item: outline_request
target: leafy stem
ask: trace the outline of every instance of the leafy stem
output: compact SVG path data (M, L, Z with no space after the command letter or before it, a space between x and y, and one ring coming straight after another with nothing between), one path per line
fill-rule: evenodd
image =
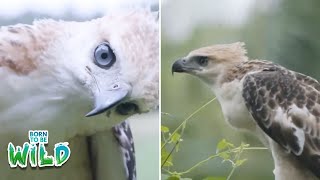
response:
M189 173L196 168L197 168L211 160L218 157L224 157L225 154L236 153L234 161L229 159L224 159L224 161L229 161L231 162L233 167L230 172L227 178L227 180L231 180L230 179L234 172L236 168L240 166L245 160L239 161L240 159L241 154L246 150L267 150L267 148L259 147L249 147L248 148L249 144L241 144L240 146L235 148L223 151L220 152L210 156L207 158L197 163L188 169L184 171L180 172L172 172L168 170L164 169L168 174L175 176L182 176Z
M183 127L183 130L188 120L192 118L193 116L199 112L208 105L212 102L216 100L216 97L215 97L209 101L196 110L187 117L173 132L168 139L171 139L173 135L174 136L177 133L180 128ZM162 149L166 146L168 142L166 142L162 145L161 149ZM167 114L169 113L164 113Z
M224 160L221 162L229 162L232 164L232 168L228 175L227 174L226 180L230 180L236 169L244 163L248 159L241 159L241 156L244 151L253 150L265 150L268 148L260 147L248 147L251 145L242 143L240 146L236 147L231 143L224 139L221 140L217 145L217 149L215 154L208 157L200 161L189 168L181 172L171 171L170 168L173 164L172 155L174 151L179 152L179 143L183 140L182 138L184 131L186 127L186 123L195 115L211 103L217 99L214 98L204 104L184 119L178 127L171 133L169 128L161 124L162 143L161 148L161 169L168 175L174 179L181 179L181 177L206 163L211 160L217 158L221 158ZM166 146L167 144L173 145L172 149L168 152ZM172 115L168 113L162 112L162 114L173 117Z

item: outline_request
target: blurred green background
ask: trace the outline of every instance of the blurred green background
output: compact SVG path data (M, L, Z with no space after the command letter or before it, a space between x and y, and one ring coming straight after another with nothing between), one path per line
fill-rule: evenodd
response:
M171 65L177 59L184 56L193 49L213 44L228 43L239 41L245 42L250 59L264 59L276 62L286 67L320 79L320 41L319 37L320 27L320 0L308 0L304 1L296 0L227 0L223 1L215 0L200 0L196 1L188 0L166 0L162 4L161 74L161 95L161 110L175 117L161 116L162 124L173 130L191 113L214 97L213 93L197 79L185 74L179 74L171 75ZM173 171L184 171L200 161L215 153L217 142L224 138L238 145L243 141L254 146L263 146L258 140L248 134L239 132L228 126L225 122L218 102L213 102L190 120L187 124L179 152L173 155L174 166L169 169ZM244 165L237 169L231 179L246 180L267 180L274 179L272 156L268 150L246 152L243 157L249 159ZM199 180L209 176L227 176L232 168L227 162L222 164L220 160L214 160L190 172L186 177Z

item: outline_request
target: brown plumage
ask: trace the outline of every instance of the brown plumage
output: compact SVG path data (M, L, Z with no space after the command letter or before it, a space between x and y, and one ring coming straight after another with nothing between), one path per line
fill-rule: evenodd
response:
M320 177L320 126L319 122L320 118L320 105L316 102L320 98L319 83L310 77L290 71L276 65L266 65L270 67L265 68L262 66L261 72L252 74L246 76L243 82L243 97L247 107L255 120L262 130L285 149L294 155L318 177ZM280 112L287 116L282 119L283 122L275 120L275 115ZM304 133L304 137L297 137L296 131L300 131ZM306 142L300 142L299 138L301 139ZM301 113L296 111L304 111ZM297 76L299 76L299 81Z
M23 25L21 24L13 26L5 26L1 27L0 32L1 41L0 46L0 67L4 67L10 70L19 75L26 75L33 71L37 69L43 51L49 47L54 39L56 39L58 35L61 35L60 29L62 29L63 22L49 21L42 21L34 24L33 26L29 25ZM8 52L16 52L12 53L8 54ZM51 28L55 26L55 29Z

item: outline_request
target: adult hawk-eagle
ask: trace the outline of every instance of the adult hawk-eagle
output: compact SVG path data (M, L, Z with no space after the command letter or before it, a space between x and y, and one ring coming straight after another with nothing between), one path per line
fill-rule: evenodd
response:
M320 85L318 81L303 74L289 70L281 66L265 60L248 60L243 43L232 43L234 44L215 45L198 49L191 52L186 56L175 62L172 67L172 72L184 72L195 76L201 79L212 89L220 103L224 115L227 122L232 126L239 129L243 129L251 132L258 137L264 144L270 148L274 159L275 167L274 175L276 180L311 180L320 178Z

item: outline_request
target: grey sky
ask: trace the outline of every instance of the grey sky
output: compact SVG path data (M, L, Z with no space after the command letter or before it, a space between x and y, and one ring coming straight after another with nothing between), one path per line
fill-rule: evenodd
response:
M108 11L116 9L122 7L131 7L143 4L153 4L159 2L156 0L27 0L29 1L21 0L10 0L6 1L0 1L0 14L1 18L13 18L22 14L26 12L31 11L37 13L46 14L50 16L58 16L62 14L67 10L71 10L76 15L80 17L92 16L94 14L101 13L103 14Z

